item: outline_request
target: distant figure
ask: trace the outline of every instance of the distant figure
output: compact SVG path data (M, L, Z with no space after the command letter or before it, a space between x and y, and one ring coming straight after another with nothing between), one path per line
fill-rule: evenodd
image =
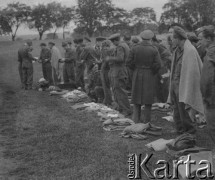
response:
M22 73L20 77L22 76L23 89L28 90L32 89L33 81L33 66L32 61L35 60L33 57L31 53L33 49L32 46L33 45L31 41L27 41L25 46L21 49L19 51L19 62L21 62L22 69Z
M125 65L127 59L129 55L129 48L127 44L125 43L120 41L120 34L115 34L111 36L110 35L109 39L116 47L115 51L113 56L105 58L109 63L110 68L109 75L112 89L114 97L114 99L118 106L118 110L127 117L129 117L132 113L126 89L127 77L127 73Z
M75 51L73 48L72 50L70 46L67 42L63 42L62 45L63 49L64 47L65 53L65 57L60 61L65 63L64 66L63 71L64 83L70 83L75 84L75 62L76 56Z
M154 35L153 31L147 30L146 30L141 33L142 42L132 48L129 58L128 65L130 68L134 70L132 82L132 103L134 104L133 111L133 120L137 123L150 123L151 121L151 112L152 104L154 103L155 91L155 78L161 66L161 62L158 50L152 45L151 41ZM141 106L145 104L144 115L145 116L141 115Z
M196 49L191 43L188 39L186 33L181 27L175 26L173 29L173 42L177 47L174 51L173 56L173 60L171 69L170 84L170 88L168 102L169 103L174 105L174 112L173 116L175 124L176 129L176 133L180 134L185 133L189 133L194 134L196 131L195 127L193 123L195 119L195 115L198 113L203 115L204 113L203 103L202 96L200 90L200 78L202 66L202 62Z
M52 42L48 42L50 43L48 44L50 49L51 49L51 58L52 72L52 76L54 85L58 85L59 84L61 79L61 75L59 63L59 60L63 59L62 58L61 54L59 50L55 45L56 44Z
M52 75L51 57L51 52L49 48L46 47L48 46L44 43L42 43L40 44L41 50L39 60L42 64L42 70L44 79L49 82L50 86L51 85L53 84Z
M21 84L21 89L24 89L25 87L23 80L22 67L22 58L21 53L23 50L27 45L27 43L23 43L25 44L18 50L18 61L19 65L18 63L18 68Z

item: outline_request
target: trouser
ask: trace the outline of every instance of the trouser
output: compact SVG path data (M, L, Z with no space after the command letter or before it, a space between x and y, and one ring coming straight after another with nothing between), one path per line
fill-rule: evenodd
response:
M141 105L138 104L134 104L133 109L133 121L136 123L149 123L151 120L151 113L152 105L150 104L145 105L144 112L142 116Z
M79 65L77 66L76 67L76 83L77 87L82 87L80 88L84 89L84 83L85 85L84 80L84 74L85 66L83 65Z
M23 89L25 86L23 82L23 75L22 68L22 64L23 63L19 62L18 69L21 83Z
M70 82L68 83L75 83L75 74L74 63L65 63L63 71L64 82L66 83Z
M22 67L22 69L23 83L25 88L32 88L33 82L33 65L28 66L30 67Z
M59 84L60 80L59 75L58 75L56 70L53 66L52 68L52 75L53 83L55 86Z
M207 123L207 131L212 140L215 146L215 106L213 107L206 106L205 108L205 112Z
M120 113L124 114L125 115L129 115L133 112L131 112L130 104L128 98L128 96L126 90L126 80L127 80L124 75L120 76L120 72L123 71L121 68L117 67L118 68L113 67L112 68L109 73L111 84L112 89L114 97L114 99L118 105L119 109L118 109ZM117 77L117 72L119 72Z
M110 83L108 75L109 70L101 70L101 77L102 85L104 93L104 99L103 103L106 105L111 105L112 103L112 96L110 88Z
M48 84L53 84L52 74L52 70L51 63L49 62L45 63L43 63L42 66L42 70L44 79L50 83Z
M179 82L174 82L173 80L172 85L172 90L171 94L174 107L173 112L173 117L175 124L176 129L178 133L188 132L189 133L195 133L196 130L192 121L188 113L185 108L185 104L183 102L179 102Z
M133 70L128 67L126 67L127 71L128 78L127 83L127 88L130 92L132 88L132 82L133 74Z

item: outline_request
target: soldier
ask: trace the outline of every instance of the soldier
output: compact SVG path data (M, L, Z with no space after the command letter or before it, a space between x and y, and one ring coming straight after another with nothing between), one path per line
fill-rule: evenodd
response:
M84 61L82 61L81 57L84 52L84 50L85 46L83 42L83 38L77 38L79 39L75 39L74 41L76 44L76 83L77 87L84 89L84 74L85 66Z
M69 44L65 42L63 42L62 45L63 49L64 47L65 53L65 58L61 58L63 59L59 61L62 63L66 63L64 65L63 71L63 75L64 83L70 83L75 84L75 61L76 55L74 50L70 48Z
M130 68L134 70L133 78L132 83L133 81L132 88L132 103L134 104L133 113L133 120L137 123L142 122L146 123L150 123L151 119L151 111L152 105L154 102L154 96L155 94L154 89L155 89L154 85L155 77L159 70L161 66L161 62L158 50L152 45L151 40L153 38L154 34L153 32L149 30L144 30L140 35L142 39L142 42L138 45L132 48L129 58L128 65ZM144 119L141 115L141 105L145 105L144 114Z
M169 81L169 77L171 66L171 54L169 50L162 44L159 41L156 37L156 35L154 35L154 37L152 39L152 45L156 47L159 53L161 60L161 67L157 75L156 74L155 85L156 93L156 97L159 103L160 102L164 103L167 101L168 95Z
M130 49L132 46L131 39L131 35L129 34L125 34L123 38L124 42L129 46Z
M50 50L51 48L51 59L52 73L52 77L54 85L55 85L59 84L61 77L62 79L61 75L62 73L60 71L59 60L62 59L61 54L58 48L56 47L54 42L49 42L49 45L48 43Z
M19 54L20 56L20 62L22 62L22 73L24 89L28 90L32 89L33 81L33 66L32 61L36 59L32 57L31 51L33 50L32 46L32 42L31 41L27 41L26 44L26 46L21 50Z
M176 44L176 48L173 54L173 61L171 66L170 87L168 102L169 103L174 105L174 112L173 116L176 128L176 133L180 134L183 133L189 133L194 134L196 131L195 127L193 123L196 113L204 114L203 102L202 97L200 90L200 78L202 66L201 58L200 58L196 49L190 42L187 38L186 32L181 28L176 25L173 29L173 43Z
M27 43L24 43L24 46L19 49L18 52L18 63L19 63L18 68L21 84L21 89L24 89L25 87L24 83L23 82L22 66L22 58L21 53L23 50L27 45Z
M202 36L201 42L206 48L207 46L207 51L204 62L201 77L201 90L204 102L205 108L205 112L206 116L208 133L212 139L214 144L215 144L215 120L214 122L215 116L215 35L214 30L207 27L202 31L202 33L201 38Z
M127 74L125 64L126 59L128 58L129 52L129 48L127 44L120 41L120 34L115 34L111 36L110 36L109 40L116 46L116 49L113 57L108 57L105 59L109 62L110 70L109 74L111 85L113 92L115 102L117 103L119 112L120 112L126 116L130 116L132 114L128 97L126 90Z
M102 58L101 73L101 77L102 85L104 93L104 99L103 103L106 105L111 106L112 104L112 96L110 86L110 81L108 76L110 69L108 62L104 60L109 56L112 56L114 52L114 51L113 47L111 50L111 41L107 40L106 40L102 42L102 53L101 60Z
M48 49L46 44L45 43L41 43L40 45L41 49L39 60L42 64L42 70L44 79L50 83L48 84L53 84L52 76L52 72L51 61L50 63L51 59L51 53L50 49Z

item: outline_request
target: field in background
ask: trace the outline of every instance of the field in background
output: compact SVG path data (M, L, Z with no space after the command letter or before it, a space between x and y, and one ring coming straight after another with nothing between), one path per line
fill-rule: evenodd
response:
M116 177L121 177L125 180L128 173L128 153L142 153L143 155L147 153L154 153L153 158L149 165L150 170L155 166L155 161L162 159L170 159L165 152L153 152L144 146L148 143L161 137L149 136L148 140L142 141L131 139L124 139L119 136L119 132L105 132L102 128L99 118L92 113L85 113L77 111L71 109L70 104L57 97L49 96L47 92L29 91L20 90L20 82L17 67L17 52L19 48L23 43L22 41L12 42L0 42L0 69L1 73L0 80L0 172L0 179L29 180L29 179L36 180L69 180L110 180ZM153 116L153 123L162 126L164 129L162 138L168 139L176 137L169 133L173 128L172 123L165 121L159 116ZM211 145L204 130L199 130L197 136L199 146L208 147ZM35 84L42 75L40 64L34 63L34 80ZM33 41L33 56L39 56L39 43L48 41ZM61 44L62 40L55 40L56 44L62 51ZM143 175L143 180L149 179Z

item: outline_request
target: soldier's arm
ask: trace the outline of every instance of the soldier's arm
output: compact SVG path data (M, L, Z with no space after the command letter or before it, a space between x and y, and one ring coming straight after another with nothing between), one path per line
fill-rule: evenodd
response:
M130 69L134 69L135 68L134 65L135 67L134 60L134 48L132 48L129 54L128 61L126 62L126 66L130 68Z
M124 54L124 49L121 47L117 47L117 50L116 57L111 57L109 61L111 61L117 63L123 63L124 62L125 52Z

